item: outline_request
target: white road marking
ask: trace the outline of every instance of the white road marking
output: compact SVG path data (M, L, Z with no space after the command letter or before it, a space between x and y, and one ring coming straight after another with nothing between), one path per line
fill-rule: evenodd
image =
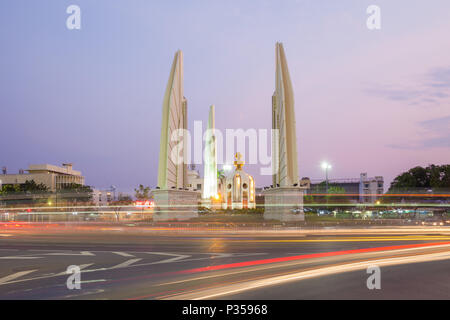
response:
M135 259L131 259L119 264L109 268L107 269L114 269L127 267L134 263L139 261L143 259L137 258Z
M190 256L175 254L159 252L152 252L132 251L128 252L143 254L143 253L152 254L156 254L174 256L176 257L164 260L155 262L135 264L130 264L126 267L135 267L151 265L155 264L173 262L195 261L208 260L212 257L193 258L184 260L180 260ZM22 282L49 278L67 275L65 271L60 273L54 273L37 276L33 278L27 279L21 279L15 280L9 283ZM112 267L84 270L86 268L94 264L95 263L83 264L79 266L83 273L92 272L105 271L113 269ZM241 256L252 255L263 255L268 253L241 253L239 254L233 254L233 256ZM57 251L55 250L27 250L30 251ZM95 252L104 252L111 253L111 251L92 251ZM212 254L210 253L201 253L202 255L205 254ZM43 258L41 257L32 257L35 258ZM190 254L195 254L194 252ZM23 258L22 256L18 258Z
M111 252L113 253L121 256L128 257L134 257L134 255L124 252Z
M86 283L102 282L107 281L104 279L97 279L99 280L94 280L80 281L81 284Z
M91 252L87 251L82 251L79 253L60 253L62 252L56 253L50 253L44 255L61 256L94 256L96 255Z
M62 299L67 299L75 297L79 297L80 296L96 294L101 293L105 291L104 289L98 289L96 290L87 290L89 291L83 290L76 290L78 291L82 291L78 294L75 294L63 296Z
M148 264L157 264L174 262L182 259L192 257L189 255L183 255L170 253L160 252L145 252L148 254L152 254L169 256L173 256L175 258L171 258L155 262Z
M23 271L8 275L8 276L1 278L0 279L0 284L5 284L12 280L16 279L23 276L36 271L39 269L33 269L35 270L31 270Z
M6 259L4 260L15 259L38 259L43 257L24 256L7 256L5 257L0 257L0 259Z
M82 270L94 264L95 263L90 263L88 264L83 264L79 265L80 270ZM55 274L54 276L67 275L66 269L65 271Z
M233 257L235 255L232 253L210 253L210 254L215 256L211 257L216 259L219 258Z

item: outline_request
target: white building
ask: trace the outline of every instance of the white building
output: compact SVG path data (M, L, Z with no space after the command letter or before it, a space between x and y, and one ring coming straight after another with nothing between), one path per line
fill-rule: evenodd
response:
M188 169L187 176L187 186L190 190L199 191L203 194L203 186L204 180L196 169L195 165L190 165L192 166Z
M113 190L105 190L93 189L92 197L92 201L95 205L100 206L107 205L111 202L115 200L115 195Z
M30 165L27 170L19 170L19 173L15 174L7 174L6 168L3 168L2 173L0 176L1 183L4 185L9 185L23 184L27 181L33 180L36 184L44 184L49 190L53 192L57 190L64 189L64 187L70 184L76 184L83 185L85 184L85 180L80 171L73 170L71 163L64 163L61 167L48 164Z
M361 204L362 203L374 203L379 197L383 195L384 191L384 180L382 176L368 177L367 173L360 173L359 194Z

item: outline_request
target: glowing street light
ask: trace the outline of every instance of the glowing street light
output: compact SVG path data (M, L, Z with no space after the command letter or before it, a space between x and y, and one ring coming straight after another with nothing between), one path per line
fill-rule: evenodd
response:
M323 162L321 165L322 169L325 170L326 178L326 193L328 193L328 170L332 168L332 166L328 163L327 162Z
M228 164L224 164L226 165L223 165L223 170L226 172L228 172L232 170L232 166Z

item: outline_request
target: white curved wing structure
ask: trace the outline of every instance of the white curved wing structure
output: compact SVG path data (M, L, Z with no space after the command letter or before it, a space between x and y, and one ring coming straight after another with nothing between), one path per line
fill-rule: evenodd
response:
M187 151L187 138L184 130L187 130L187 101L184 96L183 77L183 55L180 49L175 55L170 74L163 102L162 119L159 160L158 175L158 187L161 189L174 189L185 188L187 181L187 166L185 162Z
M273 134L272 140L273 168L273 183L274 187L281 186L292 186L298 182L297 146L296 141L296 129L293 91L284 50L282 43L276 43L276 88L272 100L272 127L277 134Z

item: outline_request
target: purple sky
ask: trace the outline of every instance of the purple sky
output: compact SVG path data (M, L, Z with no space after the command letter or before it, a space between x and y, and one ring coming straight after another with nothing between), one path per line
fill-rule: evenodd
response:
M388 184L397 174L417 165L450 163L450 4L449 0L413 1L409 0L297 1L226 1L64 0L3 0L0 4L0 123L2 135L0 142L0 166L7 166L10 174L31 164L73 162L75 169L82 171L88 184L101 188L115 184L119 190L130 191L140 183L154 187L156 183L162 101L174 53L181 48L184 53L185 77L185 94L189 104L189 126L196 120L206 121L209 104L216 104L216 128L271 128L271 98L274 88L274 48L276 40L284 43L295 94L300 177L323 178L320 162L327 160L332 164L331 178L359 177L360 172L368 172L369 176L382 175ZM65 27L66 9L71 4L80 5L82 12L82 30L72 32ZM382 28L378 32L366 29L366 9L371 3L381 6ZM259 166L247 166L248 171L254 174L258 186L268 184L271 177L259 177Z

